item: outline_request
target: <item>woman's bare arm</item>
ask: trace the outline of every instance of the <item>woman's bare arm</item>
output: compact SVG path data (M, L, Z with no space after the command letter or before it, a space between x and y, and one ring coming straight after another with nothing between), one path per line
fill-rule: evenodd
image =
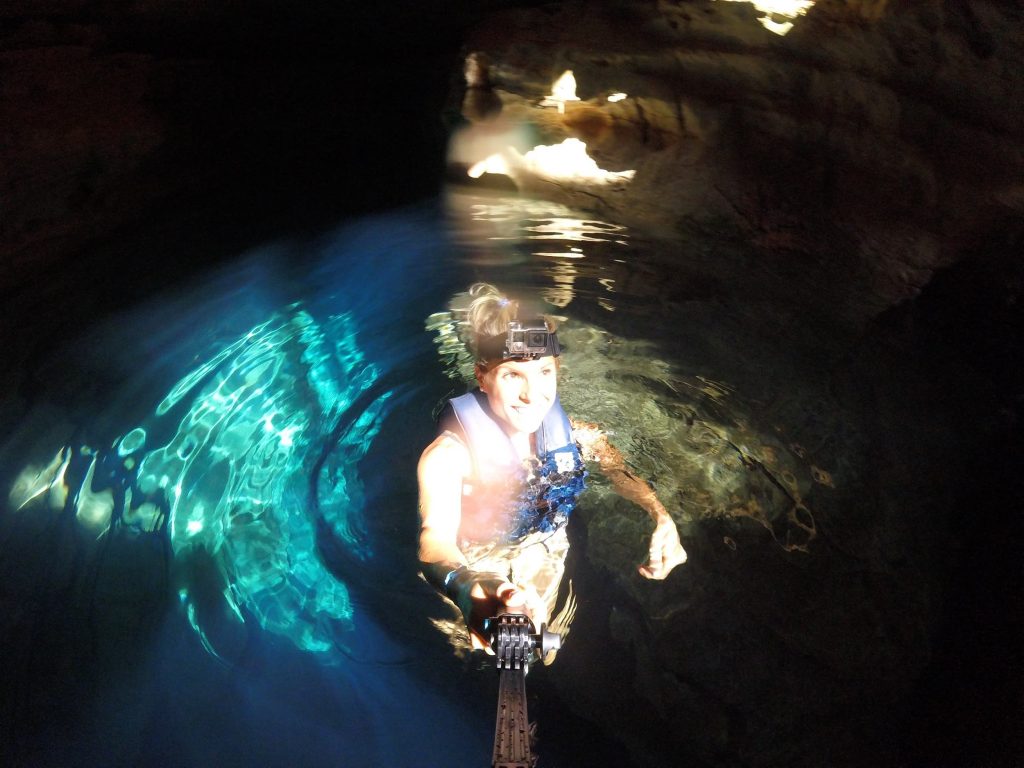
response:
M664 579L674 567L685 562L687 555L679 540L678 531L673 520L650 486L630 471L621 453L611 444L606 435L597 424L572 420L573 432L582 449L584 458L589 461L596 461L604 474L608 477L614 490L620 495L644 508L655 523L655 529L652 534L647 562L638 569L645 578Z
M452 563L453 567L466 564L466 559L457 544L457 535L461 520L461 503L463 479L470 474L470 456L467 448L450 434L443 433L423 451L418 466L420 527L419 542L419 560L424 563Z
M422 453L418 468L421 525L419 539L419 559L425 576L455 602L463 613L475 647L488 649L488 642L483 636L482 620L502 612L526 613L538 621L546 620L542 606L534 592L513 584L497 574L463 572L468 560L458 546L463 481L471 472L471 458L465 445L448 433L443 433ZM464 573L465 582L447 583L446 575L457 570Z

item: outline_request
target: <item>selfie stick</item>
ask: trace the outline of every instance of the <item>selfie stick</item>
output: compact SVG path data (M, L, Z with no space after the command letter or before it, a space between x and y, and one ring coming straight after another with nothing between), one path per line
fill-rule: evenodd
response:
M533 768L534 763L531 751L525 682L532 661L560 648L562 639L558 634L550 632L542 625L539 633L535 633L532 621L525 615L503 614L485 621L485 630L489 631L490 645L496 656L499 675L499 688L492 767L497 768Z

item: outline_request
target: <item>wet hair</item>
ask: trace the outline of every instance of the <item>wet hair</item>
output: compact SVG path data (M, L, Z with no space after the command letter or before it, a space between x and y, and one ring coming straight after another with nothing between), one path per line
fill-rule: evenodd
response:
M480 337L500 335L506 332L509 323L517 318L518 302L512 300L491 284L477 283L471 286L468 293L472 299L467 309L467 317L474 342Z
M519 309L519 302L508 297L493 285L486 283L476 283L470 287L468 293L471 299L466 311L470 334L469 335L470 347L478 365L486 367L501 360L488 359L480 353L480 339L506 334L510 321L518 319ZM549 316L544 316L545 322L550 332L556 330L556 324Z

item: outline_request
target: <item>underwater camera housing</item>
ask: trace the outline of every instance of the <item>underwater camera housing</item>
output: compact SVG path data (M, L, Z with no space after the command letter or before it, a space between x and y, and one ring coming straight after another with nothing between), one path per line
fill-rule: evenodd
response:
M513 321L509 323L503 354L503 359L520 358L537 358L547 356L557 356L561 353L556 333L549 330L546 322L543 316L523 321Z

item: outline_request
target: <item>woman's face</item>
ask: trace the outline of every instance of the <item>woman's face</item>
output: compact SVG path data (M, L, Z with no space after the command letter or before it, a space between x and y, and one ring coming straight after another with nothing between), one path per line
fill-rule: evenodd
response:
M552 355L534 360L518 361L512 360L504 362L486 371L477 370L477 378L481 389L487 396L492 412L514 431L529 434L537 431L554 402L557 392L558 363Z

